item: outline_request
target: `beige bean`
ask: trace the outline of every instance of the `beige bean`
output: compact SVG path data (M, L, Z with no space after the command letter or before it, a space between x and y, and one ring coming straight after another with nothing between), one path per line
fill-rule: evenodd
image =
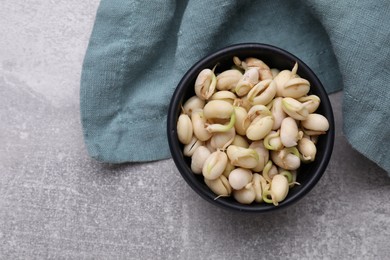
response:
M263 141L265 148L267 148L269 150L280 150L284 147L280 136L280 130L276 131L272 131L265 137Z
M217 76L217 80L216 87L218 90L230 90L234 88L242 77L243 75L240 71L235 69L230 69L232 70L228 70L224 71Z
M269 159L269 152L265 147L263 143L263 141L253 141L249 146L249 148L255 150L258 155L259 161L258 159L258 163L252 170L256 172L261 172L264 168Z
M316 152L317 152L316 145L308 138L303 138L298 142L298 146L297 147L301 155L301 159L305 162L310 162L315 160Z
M219 177L224 171L226 167L228 160L226 153L222 151L218 150L215 152L211 153L211 154L206 160L203 166L202 173L205 178L211 180L213 180Z
M250 57L245 59L245 63L247 67L253 67L257 68L259 72L259 76L260 80L272 79L273 78L272 73L268 65L261 60L256 58Z
M204 143L196 138L196 136L193 136L189 144L185 145L183 150L183 154L188 157L191 157L195 151L198 147L203 145Z
M297 120L304 120L308 117L309 113L308 110L305 105L293 98L287 97L282 99L282 107L285 113L289 115L291 117Z
M205 101L196 96L193 96L190 98L184 103L183 107L184 113L190 116L191 116L192 112L193 111L197 109L203 109L204 105L205 105Z
M234 190L233 193L234 198L240 203L245 204L250 204L255 200L256 194L253 185L251 185L251 183L247 185L247 186L240 190Z
M298 126L295 120L294 119L290 117L286 117L282 122L280 130L280 137L282 144L286 147L291 147L296 146L298 142L302 137L304 132L298 131Z
M248 68L250 69L246 70L244 74L234 89L234 91L239 97L246 95L250 90L253 86L259 82L259 74L257 69L255 68Z
M229 176L228 180L231 187L236 190L239 190L245 187L248 183L252 181L252 173L250 170L242 168L237 168L233 170L232 170Z
M298 66L298 65L296 62L292 70L283 70L278 73L279 74L274 77L274 80L276 84L277 89L276 94L276 96L281 97L283 97L283 90L286 83L291 79L296 77L296 73Z
M273 164L272 160L269 160L264 168L262 172L262 175L266 181L271 182L273 177L279 173L278 170L278 168Z
M247 140L243 136L239 135L235 135L233 142L230 144L237 146L245 148L249 148L249 144Z
M266 106L262 105L253 105L249 110L247 115L250 120L252 121L257 117L273 116L272 115L272 113L270 111Z
M266 105L271 102L274 97L275 97L276 91L276 83L271 79L267 79L269 80L263 80L258 83L249 91L247 95L249 102L253 105L258 105L258 104L262 105Z
M284 200L288 194L289 190L289 185L286 177L283 176L278 174L279 175L275 175L272 180L270 190L272 198L273 201L275 205L278 205L278 203Z
M217 92L213 94L210 98L210 100L222 100L227 102L231 104L233 104L237 97L235 94L230 91L217 91Z
M216 195L221 196L228 196L231 194L232 190L229 183L227 179L224 175L222 175L217 178L218 179L211 180L204 178L205 183Z
M278 167L277 169L276 165L271 165L273 166L269 169L268 174L269 178L272 180L273 177L279 173L278 171Z
M209 69L204 69L199 73L195 82L195 93L200 99L204 100L208 100L214 93L216 88L216 84L217 80L215 75L213 71Z
M272 129L272 127L274 122L272 116L266 116L264 117L259 117L255 118L249 126L246 131L246 135L249 140L255 141L263 139Z
M239 57L235 56L233 58L233 62L238 69L243 70L245 71L249 69L249 68L246 63L246 62L241 60Z
M324 133L329 129L329 123L327 119L323 115L314 113L313 114L309 114L306 119L301 122L301 125L306 129L319 132Z
M254 173L252 178L253 186L255 193L255 201L259 203L263 201L263 197L262 199L263 193L262 188L263 184L262 183L266 180L261 180L264 179L260 174L256 173Z
M195 151L192 156L191 159L191 170L196 174L201 174L202 172L203 166L205 162L210 155L211 154L207 147L203 146L199 146Z
M203 113L205 118L208 119L217 118L221 119L225 119L230 118L233 111L234 110L233 105L226 101L222 100L211 100L204 106Z
M284 97L299 98L304 96L309 92L310 88L310 83L308 80L301 78L290 78L283 86L279 91L279 94Z
M244 107L235 107L235 111L236 119L234 126L236 130L239 135L245 135L246 133L246 129L249 127L250 123L251 123L249 117L248 119L248 114Z
M206 118L204 117L203 110L197 109L198 110L194 110L191 115L191 119L193 126L193 130L194 134L198 139L202 141L206 141L211 138L212 134L206 129Z
M289 148L285 148L279 151L271 151L271 158L274 163L278 166L287 170L295 170L299 168L301 160L300 159L299 152L296 147L293 147Z
M283 70L279 72L277 76L273 79L276 84L277 89L276 94L277 97L283 97L283 88L285 84L291 77L291 71L289 70Z
M190 143L191 140L193 135L193 129L192 122L189 116L185 114L181 114L178 119L177 126L177 132L179 141L183 144L187 144Z
M287 116L282 107L282 102L283 98L281 97L276 97L273 101L271 111L272 115L274 119L274 123L272 129L273 130L277 130L280 128L282 120Z
M236 134L234 127L233 127L229 130L225 132L218 132L214 133L210 140L210 144L212 148L217 149L224 149L228 146L234 141Z
M231 163L235 166L236 166L249 169L256 167L258 163L259 158L257 153L254 149L245 148L233 145L231 145L227 148L226 152Z
M299 102L303 103L303 104L306 108L308 110L309 114L313 113L316 111L320 104L320 99L318 96L314 95L308 95L310 96L305 96L298 99Z

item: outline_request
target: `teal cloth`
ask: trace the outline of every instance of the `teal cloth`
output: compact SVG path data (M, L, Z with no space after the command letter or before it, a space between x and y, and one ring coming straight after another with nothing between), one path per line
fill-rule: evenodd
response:
M169 102L174 89L184 73L199 59L211 52L231 44L246 42L256 42L276 45L293 53L310 66L319 77L329 93L344 89L343 101L344 133L353 147L390 173L390 150L386 148L390 143L389 83L390 79L390 1L336 1L332 0L288 1L275 0L271 1L218 0L214 1L176 0L141 1L101 0L83 66L80 95L81 117L86 145L90 156L100 161L112 163L151 161L170 157L166 134L166 115Z

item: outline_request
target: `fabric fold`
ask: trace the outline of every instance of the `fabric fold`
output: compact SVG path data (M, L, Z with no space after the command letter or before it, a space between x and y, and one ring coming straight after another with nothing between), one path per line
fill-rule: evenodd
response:
M376 163L390 174L390 151L386 148L390 143L390 112L388 108L390 104L390 94L389 90L390 74L390 41L389 20L384 18L389 16L390 10L390 3L366 1L344 1L342 2L318 0L314 1L304 1L323 25L329 36L333 49L338 61L344 84L343 101L343 131L352 147Z

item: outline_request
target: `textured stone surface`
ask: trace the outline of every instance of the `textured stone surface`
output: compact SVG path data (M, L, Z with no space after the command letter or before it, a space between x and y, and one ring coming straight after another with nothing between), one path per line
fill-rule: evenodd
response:
M350 148L342 132L341 102L342 92L331 96L337 123L335 149L327 172L310 194L295 205L277 213L258 216L227 212L213 206L196 195L186 184L177 171L172 160L167 160L145 164L105 165L92 160L87 156L82 137L79 116L79 80L82 61L92 26L98 0L78 1L25 1L3 1L0 13L0 143L0 259L226 259L230 258L253 259L386 259L390 253L390 178L374 164Z

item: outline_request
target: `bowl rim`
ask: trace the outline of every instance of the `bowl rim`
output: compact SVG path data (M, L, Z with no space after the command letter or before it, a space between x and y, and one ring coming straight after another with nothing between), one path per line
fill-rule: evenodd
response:
M192 189L205 200L215 205L225 209L243 212L256 213L263 213L282 209L294 204L310 192L322 177L330 160L333 150L335 133L334 118L332 107L328 95L319 79L309 66L300 59L291 53L279 47L273 45L261 43L240 43L229 45L219 49L205 56L196 62L184 75L178 84L173 93L169 104L167 118L167 133L169 148L175 164L183 178ZM317 161L318 164L312 178L309 178L307 183L297 192L287 198L277 206L270 204L234 204L222 199L215 199L216 196L211 191L206 192L194 181L195 175L189 168L185 161L183 160L183 156L177 136L176 130L177 118L177 111L182 101L183 96L188 88L187 83L192 81L200 71L216 61L226 57L235 55L233 54L244 50L250 52L266 51L272 54L281 55L292 61L297 61L299 70L304 70L306 74L309 74L311 83L316 86L316 91L320 93L321 99L321 105L323 109L323 113L327 118L329 122L329 129L326 134L327 136L324 149L324 155L321 161Z

